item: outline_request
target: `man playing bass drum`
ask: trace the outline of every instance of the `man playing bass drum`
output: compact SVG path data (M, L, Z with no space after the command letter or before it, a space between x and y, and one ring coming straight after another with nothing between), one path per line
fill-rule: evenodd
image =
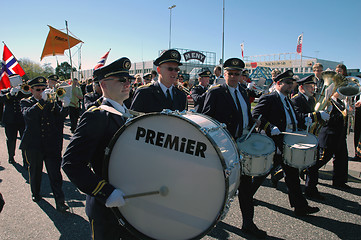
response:
M82 115L78 126L71 141L68 146L64 154L62 165L63 169L69 178L79 189L87 194L86 205L86 213L89 218L93 239L134 239L131 235L124 227L120 226L110 207L120 207L125 204L124 195L121 189L117 189L106 181L103 177L103 161L105 150L113 136L120 127L124 125L128 111L123 102L129 97L130 81L133 77L129 75L129 71L131 64L129 58L123 57L108 65L95 70L94 74L98 79L103 92L103 103L98 107L92 107Z

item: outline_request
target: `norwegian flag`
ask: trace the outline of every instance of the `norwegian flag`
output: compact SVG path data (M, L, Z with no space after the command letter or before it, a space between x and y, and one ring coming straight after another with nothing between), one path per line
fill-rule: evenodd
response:
M105 63L107 59L109 53L111 49L102 57L101 58L98 62L96 66L94 67L94 71L95 70L105 65Z
M297 42L297 48L296 50L298 54L301 54L302 52L302 47L303 37L303 33L300 35L299 36Z
M4 43L3 58L1 63L0 76L0 89L8 88L11 87L9 76L13 74L17 74L21 76L25 75L24 71L14 56L5 44Z

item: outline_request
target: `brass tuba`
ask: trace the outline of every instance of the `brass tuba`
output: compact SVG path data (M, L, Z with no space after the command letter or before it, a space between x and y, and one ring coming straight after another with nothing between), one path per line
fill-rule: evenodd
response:
M322 78L324 81L321 91L318 96L316 96L317 101L315 107L314 111L316 112L321 111L325 111L328 107L330 104L330 100L332 96L340 86L344 86L346 81L347 81L345 77L342 75L333 71L326 71L322 72ZM309 132L317 136L321 128L324 124L324 122L322 121L317 121L312 124L310 128Z

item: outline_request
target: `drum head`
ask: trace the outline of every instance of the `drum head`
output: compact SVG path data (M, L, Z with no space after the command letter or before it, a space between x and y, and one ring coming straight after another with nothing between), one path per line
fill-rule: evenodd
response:
M306 133L308 134L304 136L296 135L285 135L283 140L285 144L291 148L301 149L306 150L312 148L317 147L318 143L317 137L309 133ZM307 134L304 132L295 132L301 134Z
M223 174L224 162L220 159L217 148L207 136L201 131L197 125L179 116L162 114L158 113L144 115L133 119L121 128L114 137L110 145L110 151L105 161L108 172L108 181L115 187L120 189L127 195L158 190L162 187L166 187L169 191L165 196L153 195L127 199L125 206L119 208L120 217L125 223L125 227L138 236L143 238L160 239L186 239L199 238L205 235L217 222L225 205L228 181Z
M247 153L253 156L258 156L267 155L275 151L275 145L272 139L264 135L253 133L252 133L246 141L241 142L237 140L237 145L240 151L240 152Z

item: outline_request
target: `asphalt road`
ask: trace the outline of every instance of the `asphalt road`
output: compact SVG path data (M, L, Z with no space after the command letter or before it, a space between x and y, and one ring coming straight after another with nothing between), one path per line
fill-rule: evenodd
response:
M361 182L360 177L361 163L349 161L349 184L353 189L346 191L333 188L331 179L332 175L332 163L321 169L319 190L326 198L324 202L309 201L310 205L319 207L322 211L309 217L295 217L289 204L286 186L283 179L279 184L278 189L273 188L268 177L255 196L259 204L255 208L255 222L259 228L267 231L270 239L361 239ZM21 152L17 150L15 158L16 164L10 165L7 160L6 140L4 132L4 128L0 127L0 191L3 195L6 202L3 210L0 214L0 239L60 239L65 240L90 239L90 229L84 209L85 203L85 195L76 189L63 173L64 181L63 189L65 193L67 203L70 207L70 212L64 214L57 212L45 168L43 173L42 192L44 200L37 203L32 203L27 171L22 168ZM224 220L219 222L203 239L209 240L214 239L253 239L241 232L242 221L238 203L236 199L232 204L229 212ZM71 136L68 124L65 129L64 140L65 148ZM355 156L349 140L349 157ZM204 201L208 200L205 195Z

